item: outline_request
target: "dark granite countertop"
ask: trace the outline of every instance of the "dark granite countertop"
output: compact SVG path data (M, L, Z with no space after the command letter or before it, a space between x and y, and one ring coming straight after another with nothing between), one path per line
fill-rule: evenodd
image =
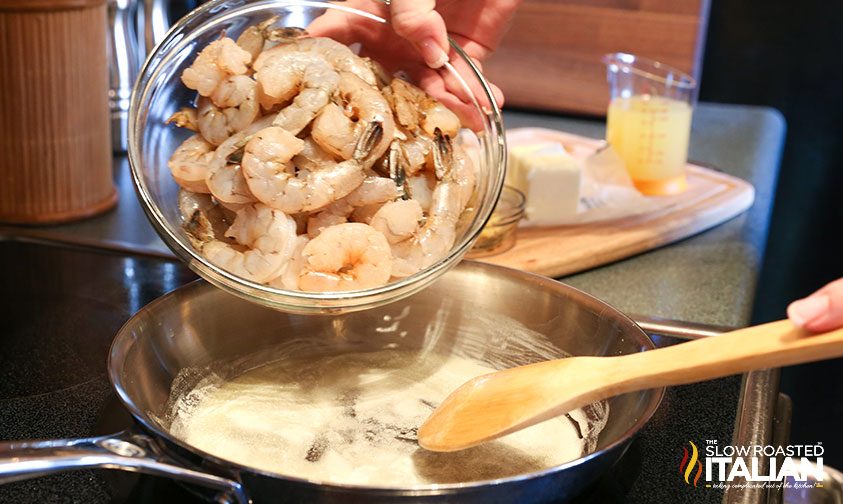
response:
M73 276L99 270L102 276L80 280L91 283L84 298L61 300L59 293L48 299L36 295L5 306L7 317L18 322L0 335L0 368L5 385L0 385L0 439L92 435L100 409L112 397L104 374L107 345L120 323L146 302L192 277L182 265L115 254L77 256L77 252L61 251L62 260L39 248L1 252L8 259L32 256L35 263L24 268L4 262L4 277L27 283L38 277L31 268L46 268L56 276L56 289ZM630 313L722 325L747 325L764 248L785 125L780 115L770 109L700 103L694 118L690 158L750 181L756 187L756 200L749 212L696 237L607 266L567 277L562 280L593 294ZM681 447L690 440L716 439L724 443L731 440L741 388L740 376L669 389L663 405L603 486L582 497L582 502L621 502L617 496L626 494L625 502L720 502L723 492L689 487L677 476ZM116 177L122 196L117 210L76 224L47 227L0 227L0 236L93 245L172 258L150 227L135 198L125 158L117 158ZM99 472L85 472L0 487L0 501L34 502L103 501L111 495ZM90 304L90 300L107 301L96 309L108 314L93 327L81 318L76 331L38 342L49 325L28 327L24 314L38 312L25 302L47 302L43 317L72 313L79 302ZM507 127L540 126L600 137L604 128L600 121L521 112L506 112ZM67 368L31 369L14 366L14 355L42 351L55 344L76 364ZM45 402L40 405L23 401L24 393L34 386ZM7 288L4 297L16 294Z
M783 118L777 111L768 108L702 103L695 109L689 158L749 181L757 189L755 202L748 212L722 225L687 240L610 265L567 277L563 281L592 294L629 313L726 326L740 326L748 323L754 292L763 254L785 129ZM172 258L171 253L157 236L141 210L132 185L126 157L116 157L115 173L121 199L116 209L98 217L66 225L41 227L0 226L0 235L24 235L74 243L92 244L141 251ZM509 111L504 114L506 127L541 126L601 138L604 131L604 122L593 119L579 119L555 115Z

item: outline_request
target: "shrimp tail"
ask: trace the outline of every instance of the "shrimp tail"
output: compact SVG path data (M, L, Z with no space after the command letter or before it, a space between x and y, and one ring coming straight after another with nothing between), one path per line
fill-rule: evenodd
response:
M383 125L381 121L373 121L367 125L356 145L352 158L356 161L360 162L369 157L376 145L379 144L383 137Z
M167 124L174 124L178 127L181 127L195 132L199 132L197 113L196 109L185 107L183 107L164 122Z
M195 209L188 220L184 224L184 228L192 245L198 250L201 250L204 243L211 241L214 238L212 226L206 215L200 209Z
M299 27L285 27L270 29L266 28L264 32L266 40L274 42L288 43L300 38L307 37L309 34L305 28Z
M435 147L433 151L434 169L437 180L450 180L451 178L454 159L453 147L449 136L445 134L437 127L434 134L435 140Z
M390 144L390 150L387 162L389 169L389 176L402 191L401 197L405 200L408 199L408 191L406 185L406 172L403 161L403 157L400 145L400 141L396 139Z

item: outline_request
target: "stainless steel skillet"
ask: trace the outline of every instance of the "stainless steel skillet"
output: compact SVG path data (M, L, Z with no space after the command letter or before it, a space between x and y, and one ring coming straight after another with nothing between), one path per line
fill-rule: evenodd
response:
M310 316L286 314L249 303L202 282L193 283L152 302L131 318L118 333L111 347L108 369L113 388L138 423L133 429L105 437L70 440L0 442L0 484L66 470L96 467L164 475L189 483L211 499L224 502L432 502L490 503L559 502L572 498L613 465L659 405L664 389L629 394L609 400L609 416L592 452L564 465L502 479L410 488L391 488L342 485L294 478L258 470L226 461L197 449L168 434L168 400L174 379L183 369L204 369L216 362L232 360L298 337L315 339L325 352L366 352L390 347L419 352L447 353L456 351L497 366L517 365L564 355L616 355L653 349L653 343L629 318L602 302L559 282L509 269L466 261L423 291L404 300L372 310L336 316Z

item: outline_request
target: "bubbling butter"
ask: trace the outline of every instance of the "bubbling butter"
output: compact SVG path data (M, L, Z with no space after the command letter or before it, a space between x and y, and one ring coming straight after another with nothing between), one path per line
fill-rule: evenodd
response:
M495 371L477 362L456 356L445 357L402 351L385 350L376 352L286 359L261 365L228 380L205 380L187 392L171 399L174 407L170 432L191 445L223 459L265 471L321 482L386 487L408 487L503 478L546 469L580 457L586 448L583 432L589 424L582 409L470 449L451 453L433 453L417 446L417 429L438 404L459 385L476 376Z

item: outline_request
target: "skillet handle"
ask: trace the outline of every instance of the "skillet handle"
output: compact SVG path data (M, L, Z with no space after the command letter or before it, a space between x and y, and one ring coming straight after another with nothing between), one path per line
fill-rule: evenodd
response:
M79 469L96 468L114 469L166 477L220 491L215 500L219 504L228 503L247 504L251 502L246 495L242 485L238 482L178 465L160 453L149 437L127 430L108 436L74 439L46 440L31 440L0 442L0 484L29 479L49 474Z

